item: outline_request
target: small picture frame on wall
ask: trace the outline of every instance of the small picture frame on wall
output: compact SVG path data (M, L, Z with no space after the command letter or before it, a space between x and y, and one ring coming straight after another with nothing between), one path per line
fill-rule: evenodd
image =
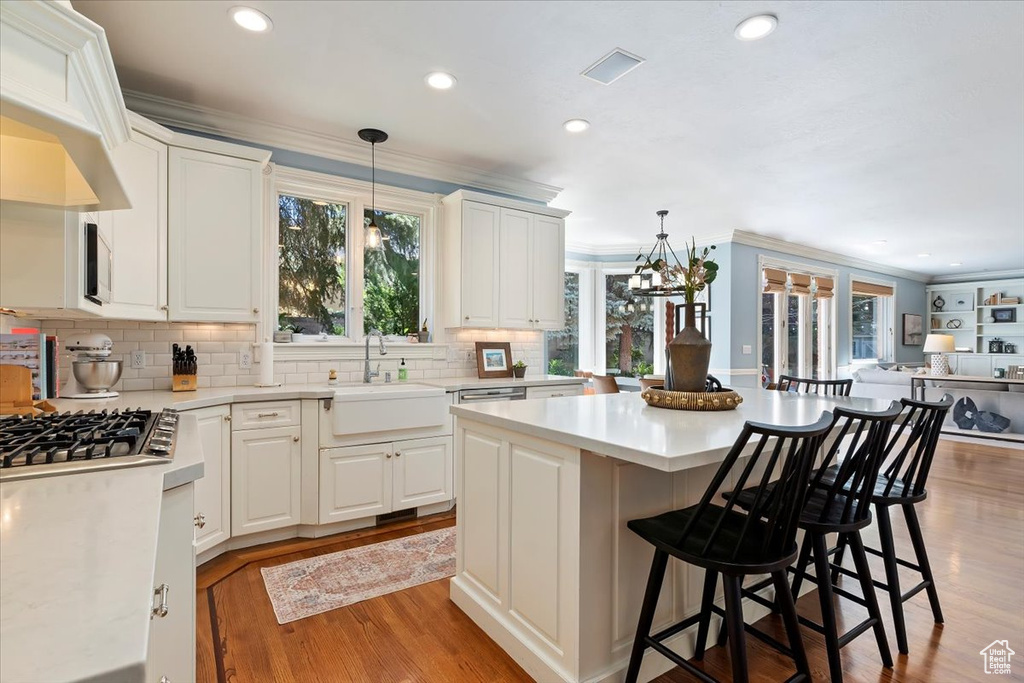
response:
M476 342L476 350L478 378L510 378L513 376L510 342Z
M903 327L903 346L921 346L923 343L923 317L918 314L914 314L904 313L902 317Z

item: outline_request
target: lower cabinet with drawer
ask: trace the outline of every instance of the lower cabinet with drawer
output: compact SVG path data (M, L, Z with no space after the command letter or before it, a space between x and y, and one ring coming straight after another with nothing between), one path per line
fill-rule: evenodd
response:
M360 446L324 449L320 451L319 520L321 524L357 519L452 500L454 496L452 440L449 436Z
M231 438L231 535L236 536L298 525L300 521L301 469L301 426L233 431Z

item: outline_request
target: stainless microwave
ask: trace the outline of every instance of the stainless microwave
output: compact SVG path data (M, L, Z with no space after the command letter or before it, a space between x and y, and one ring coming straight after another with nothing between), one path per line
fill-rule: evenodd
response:
M85 298L94 303L100 305L110 302L111 286L111 272L112 266L111 247L95 223L86 223L84 227L85 233Z

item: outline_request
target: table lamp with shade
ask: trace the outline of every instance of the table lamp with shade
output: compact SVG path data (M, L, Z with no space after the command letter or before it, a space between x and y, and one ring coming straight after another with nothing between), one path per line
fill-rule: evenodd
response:
M949 375L949 368L948 361L945 354L955 352L954 339L953 335L943 334L928 334L925 340L923 349L924 353L931 353L931 376L945 376Z

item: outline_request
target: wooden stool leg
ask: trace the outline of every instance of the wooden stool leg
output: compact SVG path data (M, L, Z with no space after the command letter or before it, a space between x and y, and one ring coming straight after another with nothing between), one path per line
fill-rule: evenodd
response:
M785 570L781 570L772 574L775 591L775 604L780 609L794 661L798 672L810 677L810 670L799 627L798 619L793 595L791 593Z
M917 563L920 568L924 580L928 582L926 589L932 610L935 623L944 623L943 617L933 575L928 558L923 536L914 505L903 505L906 520L916 555Z
M694 659L701 661L705 652L711 617L712 613L711 608L713 604L718 580L718 572L706 568L705 572L704 585L701 608L701 618L699 622L698 631L695 646Z
M732 675L734 683L748 683L748 673L742 605L741 584L743 578L739 576L723 575L726 612L726 630L728 635L732 664Z
M837 544L837 549L834 556L833 562L837 567L842 565L843 560L847 543L846 537L842 534L840 534ZM833 585L838 584L839 580L842 575L838 568L832 570L831 577Z
M873 629L883 666L891 669L893 665L892 658L881 618L880 610L871 577L868 562L859 531L848 534L850 547L865 600L870 617L874 619Z
M826 648L828 657L830 676L831 683L841 683L843 679L835 611L834 596L831 581L827 551L827 544L824 534L807 534L812 537L815 569Z
M909 654L906 628L896 555L888 506L876 505L876 513L889 597L893 617L898 649L901 654Z
M810 555L812 547L812 543L809 533L805 533L799 556L796 565L796 572L793 580L791 593L795 601L799 598L802 581L810 561Z
M665 551L655 550L645 594L643 601L625 680L626 683L636 683L643 658L644 651L647 647L645 640L650 634L658 599L663 581L669 556Z

